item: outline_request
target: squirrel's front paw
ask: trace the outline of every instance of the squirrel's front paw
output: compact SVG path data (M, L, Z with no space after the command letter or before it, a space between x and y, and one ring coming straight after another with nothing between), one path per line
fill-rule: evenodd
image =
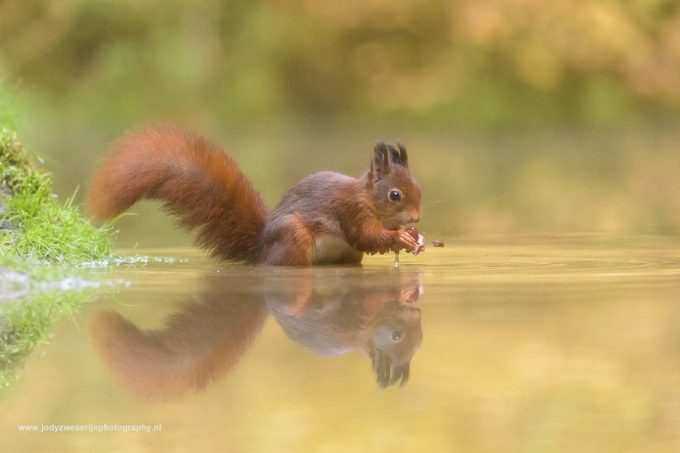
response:
M398 233L397 238L398 248L402 248L409 252L415 250L418 245L416 241L409 232L404 229L401 229L396 232Z

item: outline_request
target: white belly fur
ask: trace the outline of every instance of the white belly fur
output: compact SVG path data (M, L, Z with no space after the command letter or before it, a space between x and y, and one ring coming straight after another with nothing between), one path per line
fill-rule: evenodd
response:
M350 245L339 237L328 233L323 233L315 236L315 244L314 255L312 259L313 263L328 263L335 262L340 258L346 255L353 250Z

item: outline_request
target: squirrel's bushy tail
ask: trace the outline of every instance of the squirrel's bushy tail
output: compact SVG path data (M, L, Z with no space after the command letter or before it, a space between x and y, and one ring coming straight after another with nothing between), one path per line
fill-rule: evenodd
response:
M259 195L234 161L218 146L198 135L187 133L170 126L164 126L131 132L113 144L111 150L92 179L86 203L87 210L98 220L108 219L120 213L142 198L161 199L169 211L179 217L181 225L188 229L197 231L196 243L219 258L255 261L259 254L261 235L266 223L267 211Z

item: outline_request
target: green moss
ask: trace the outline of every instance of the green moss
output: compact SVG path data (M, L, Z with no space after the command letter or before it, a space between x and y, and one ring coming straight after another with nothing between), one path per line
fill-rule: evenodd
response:
M73 196L61 205L52 193L51 183L48 176L33 169L15 133L10 129L0 126L0 210L0 244L2 252L33 260L62 263L74 263L80 261L101 259L111 257L111 226L107 225L97 228L84 217L73 203Z
M0 186L10 193L7 195L20 194L35 194L43 198L50 192L50 184L48 178L44 175L32 169L30 164L17 137L15 132L3 126L0 126Z
M14 195L6 205L7 211L6 219L18 228L6 234L4 244L14 249L15 253L26 258L56 262L74 263L79 261L104 259L111 256L112 252L109 238L110 227L97 228L84 218L73 204L71 198L60 206L51 196L44 202L42 193Z

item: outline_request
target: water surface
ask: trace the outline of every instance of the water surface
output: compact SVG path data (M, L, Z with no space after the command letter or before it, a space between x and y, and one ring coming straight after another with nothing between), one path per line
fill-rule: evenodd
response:
M429 248L418 257L402 256L400 269L394 269L391 256L371 256L361 268L328 267L308 269L268 268L219 263L206 258L202 251L186 248L136 250L148 255L174 257L178 260L104 270L106 277L129 282L55 325L51 343L32 353L18 382L2 395L2 445L8 451L137 451L378 451L674 451L680 447L680 240L650 237L571 236L567 237L489 237L465 240L445 238L446 248ZM160 432L19 433L17 424L54 425L161 425Z

